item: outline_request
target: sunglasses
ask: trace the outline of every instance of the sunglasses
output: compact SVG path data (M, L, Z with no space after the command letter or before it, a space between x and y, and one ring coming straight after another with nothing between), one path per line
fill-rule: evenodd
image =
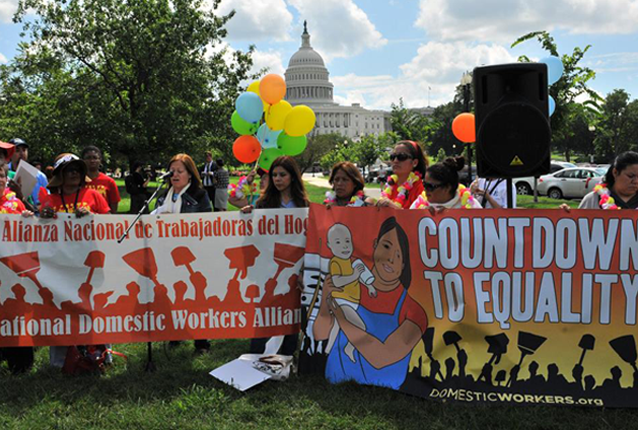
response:
M423 182L424 187L426 191L432 192L439 188L444 186L444 184L434 184L426 182Z
M410 155L406 153L391 153L389 157L391 161L394 161L395 159L401 162L402 162L408 159L412 159L413 157Z

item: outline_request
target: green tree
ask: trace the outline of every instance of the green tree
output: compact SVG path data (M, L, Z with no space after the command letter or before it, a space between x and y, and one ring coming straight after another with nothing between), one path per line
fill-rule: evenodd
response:
M440 148L436 156L436 162L441 162L445 160L446 157L447 159L447 155L444 149L442 148Z
M625 90L617 89L606 96L596 128L596 134L595 143L597 157L609 162L616 156L622 152L636 148L635 140L638 117L638 102L634 101L629 104L629 95Z
M342 135L335 133L329 133L331 134L316 135L312 136L308 139L308 143L307 147L303 153L295 157L298 164L302 172L305 172L316 164L319 164L323 156L345 140L345 139Z
M357 142L353 142L351 149L353 159L359 167L363 169L365 174L366 169L377 161L385 149L386 139L380 138L374 135L367 135Z
M580 148L576 146L576 141L572 139L573 131L570 127L570 105L575 102L578 97L585 95L590 98L584 104L592 109L597 109L599 104L602 100L598 94L587 86L588 82L595 78L595 72L589 68L578 65L592 45L588 45L584 48L575 47L571 55L567 54L560 55L556 44L552 36L547 31L538 31L526 34L517 39L511 46L512 48L530 39L536 39L549 54L561 58L564 69L563 75L557 82L550 86L549 92L556 102L556 108L551 118L552 136L552 141L557 143L556 147L565 154L565 158L568 162L572 152L579 152ZM521 56L518 61L525 62L530 62L528 56Z
M16 109L4 117L18 118L30 127L22 134L38 146L51 146L55 152L94 143L115 157L163 160L177 152L197 152L206 147L216 147L230 156L234 134L230 126L230 119L241 82L250 78L251 52L229 52L218 48L226 34L224 26L233 14L219 16L214 13L219 1L212 1L213 11L203 10L203 0L72 0L61 2L42 0L21 0L15 21L22 22L29 41L21 43L19 55L3 74L2 91L7 91ZM35 114L19 111L20 101ZM35 19L26 18L27 11L35 13ZM34 124L39 121L45 123L39 127Z
M402 98L401 98L398 105L392 103L391 110L391 118L390 118L392 129L396 134L400 140L408 140L421 142L427 144L428 129L429 121L428 117L418 112L406 108Z

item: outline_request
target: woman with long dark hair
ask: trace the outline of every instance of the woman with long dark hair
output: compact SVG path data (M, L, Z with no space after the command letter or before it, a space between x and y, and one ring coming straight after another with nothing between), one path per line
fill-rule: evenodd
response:
M367 287L361 283L360 302L356 310L364 325L355 324L345 315L343 307L339 306L333 294L344 290L335 286L329 274L324 282L320 309L313 326L314 340L319 341L328 340L336 322L339 326L339 333L329 354L326 366L326 377L333 383L355 380L360 383L390 387L398 390L406 378L411 353L427 328L427 316L424 309L408 293L412 281L408 236L393 216L383 222L373 243L373 266L370 270L374 276L373 284L377 295L367 294ZM347 349L351 343L356 350L353 355Z
M297 164L293 158L289 156L283 156L275 159L272 164L268 172L268 184L264 192L257 201L254 207L258 209L299 208L304 208L309 206L309 200L302 180L301 173ZM292 356L297 348L298 334L293 334L284 336L283 342L279 354ZM258 354L263 353L269 338L251 338L250 353ZM252 204L242 208L242 213L250 213L253 208Z
M393 173L388 179L381 192L381 198L377 203L378 206L387 207L392 207L400 209L408 209L414 201L423 191L423 186L422 182L428 163L423 150L417 142L405 140L398 142L390 155Z

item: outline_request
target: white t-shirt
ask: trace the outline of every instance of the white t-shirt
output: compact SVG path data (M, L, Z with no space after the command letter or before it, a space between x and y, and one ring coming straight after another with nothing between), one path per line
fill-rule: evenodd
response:
M506 179L490 179L478 178L478 185L479 189L487 191L501 207L506 208L508 207L507 202L507 183ZM482 203L484 202L484 206L486 209L493 208L486 198L482 196L476 196L477 200ZM516 197L517 199L516 189L512 183L513 208L516 208Z

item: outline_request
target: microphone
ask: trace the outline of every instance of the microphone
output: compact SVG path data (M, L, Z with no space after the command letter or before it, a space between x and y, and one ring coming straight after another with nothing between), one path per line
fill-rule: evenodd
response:
M173 171L169 171L164 174L160 176L159 180L161 181L169 179L173 176L174 172Z

